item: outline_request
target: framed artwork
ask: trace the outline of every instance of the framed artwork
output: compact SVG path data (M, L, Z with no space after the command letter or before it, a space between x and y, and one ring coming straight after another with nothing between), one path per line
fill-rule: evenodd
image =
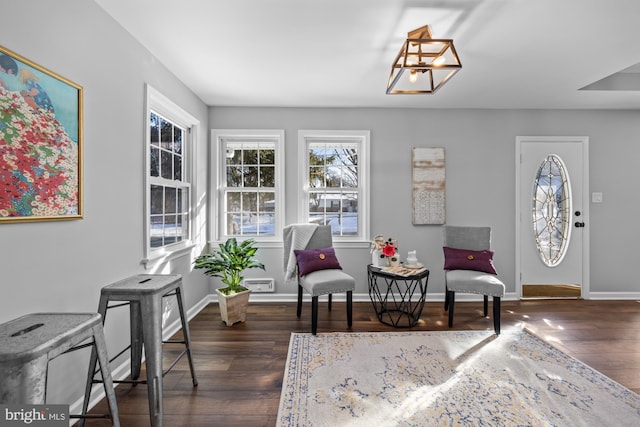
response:
M434 148L413 147L412 152L412 200L413 224L445 224L445 183L445 151L444 147Z
M38 221L82 219L82 87L5 48L0 45L0 222Z

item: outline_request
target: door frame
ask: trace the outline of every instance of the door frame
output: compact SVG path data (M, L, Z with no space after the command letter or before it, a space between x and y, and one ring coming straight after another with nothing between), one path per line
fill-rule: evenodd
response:
M516 228L515 233L515 246L516 250L515 265L515 282L516 292L518 299L522 299L521 260L521 226L522 220L520 187L521 183L521 163L522 159L521 148L523 144L539 142L544 143L554 142L556 143L577 142L582 144L583 150L582 154L583 172L582 180L583 184L582 197L583 201L581 221L586 222L586 226L580 230L583 234L582 246L582 298L589 299L590 291L590 254L589 250L590 246L590 230L591 224L590 220L589 173L589 138L586 136L516 136L516 143L515 157L516 165L515 188L515 224Z

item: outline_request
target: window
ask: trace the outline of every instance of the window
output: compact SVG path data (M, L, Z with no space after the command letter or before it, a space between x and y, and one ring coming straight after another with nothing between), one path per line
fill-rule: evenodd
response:
M571 220L572 204L571 189L568 172L564 163L560 157L554 154L549 154L544 160L540 166L534 180L532 195L532 222L537 248L543 262L549 267L555 267L561 263L568 247L572 227Z
M282 219L284 202L283 187L283 154L284 130L214 130L212 139L216 141L219 167L218 185L220 197L218 201L219 223L219 235L221 240L230 237L250 237L260 241L281 240Z
M151 110L149 121L150 147L150 228L149 232L151 249L170 245L187 240L189 236L189 202L190 184L184 173L184 145L186 130L178 126L155 112Z
M331 225L335 241L366 241L369 237L368 221L369 197L368 184L369 180L368 163L369 131L314 131L300 130L299 134L300 158L300 179L302 186L301 222L308 222L320 224Z
M147 85L147 115L148 119L146 136L147 142L147 178L146 231L145 236L147 251L147 259L161 256L186 247L191 244L191 196L192 192L191 165L192 128L199 122L153 89Z

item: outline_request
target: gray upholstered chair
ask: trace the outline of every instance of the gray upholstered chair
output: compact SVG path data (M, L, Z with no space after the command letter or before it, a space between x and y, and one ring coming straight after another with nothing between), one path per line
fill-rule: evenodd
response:
M485 271L478 271L465 268L474 268L472 260L474 256L470 254L465 256L470 262L465 264L463 269L447 269L447 262L445 258L445 277L446 291L444 308L448 313L448 324L451 328L453 323L455 293L467 293L484 295L484 314L486 318L488 311L488 297L493 296L493 316L495 333L500 335L500 313L501 299L504 295L505 285L496 275ZM452 226L444 225L443 230L444 244L445 248L450 248L474 251L490 251L491 227Z
M297 249L306 250L327 248L332 246L332 236L331 227L321 225L312 227L308 224L296 224L285 227L284 232L284 252L285 279L291 278L291 265L295 265L294 277L297 278L298 288L297 318L301 317L303 290L312 296L312 334L316 336L318 321L318 303L320 295L328 295L328 308L331 312L332 294L346 292L347 300L347 315L348 327L352 327L352 295L355 288L355 279L340 269L321 269L301 276L293 251Z

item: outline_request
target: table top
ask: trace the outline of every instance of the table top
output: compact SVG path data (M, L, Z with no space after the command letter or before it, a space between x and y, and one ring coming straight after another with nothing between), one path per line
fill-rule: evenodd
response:
M367 267L370 272L374 274L388 276L393 277L399 279L420 279L425 277L429 275L429 270L425 267L417 269L409 268L403 266L397 267L376 267L371 264L370 263Z

